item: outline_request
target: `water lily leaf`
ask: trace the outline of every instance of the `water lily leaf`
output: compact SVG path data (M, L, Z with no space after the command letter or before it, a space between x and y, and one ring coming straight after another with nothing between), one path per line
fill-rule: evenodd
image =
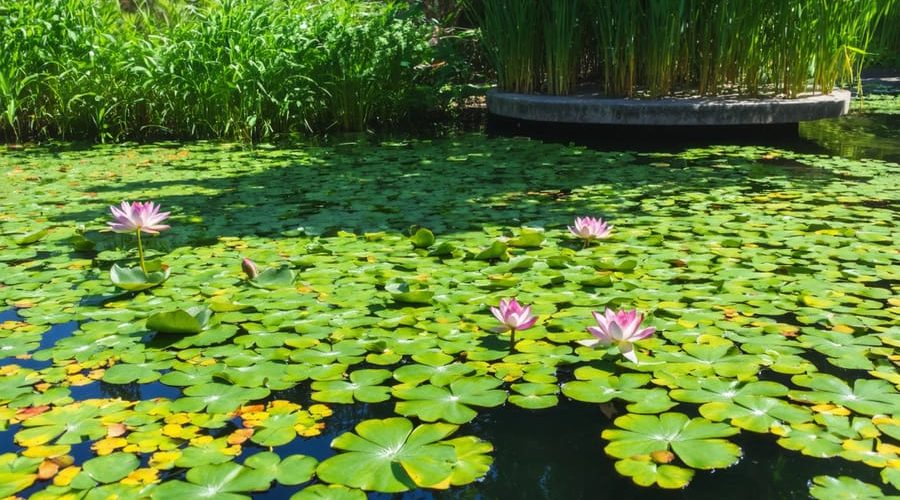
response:
M559 400L557 395L559 388L554 384L521 383L511 385L511 389L517 393L509 396L509 402L523 408L534 409L550 408L557 405Z
M419 228L409 239L412 244L414 248L425 248L429 247L434 244L435 240L435 236L429 229L425 228Z
M145 290L160 285L168 279L170 274L170 268L166 266L159 270L151 270L148 262L148 272L146 273L140 268L125 268L114 264L110 271L110 276L112 283L117 287L129 291L138 291Z
M455 246L448 242L442 242L436 247L429 251L428 256L433 257L447 257L452 256L454 251L457 250Z
M806 423L787 426L776 424L772 425L772 432L779 436L778 444L786 449L798 451L805 455L822 458L834 457L842 452L841 439L829 433L823 428L813 423Z
M267 451L258 453L249 457L245 460L244 465L261 472L266 476L273 477L281 484L291 486L301 484L310 480L315 472L318 461L311 457L303 455L291 455L282 459L274 452Z
M196 386L191 386L184 390L184 394L189 397L181 398L172 403L172 409L176 411L199 411L204 408L211 413L228 413L240 406L250 401L264 398L270 394L269 389L260 387L252 388L242 388L237 386L214 383Z
M350 373L348 381L317 381L312 384L313 393L310 397L315 401L351 404L354 400L369 403L381 402L390 399L390 387L378 385L391 377L392 373L388 370L372 369L357 370Z
M17 456L15 453L3 453L0 457L0 495L10 496L31 486L37 478L37 472L39 465L44 461L40 458L30 458Z
M502 241L496 240L488 248L481 251L472 257L476 260L496 260L494 259L504 260L508 260L508 249L507 244Z
M138 467L140 463L137 457L130 453L115 452L108 455L93 458L87 461L82 465L83 473L86 473L92 479L100 483L111 483L116 482L124 478Z
M186 309L178 309L171 311L156 313L152 315L147 319L146 324L147 329L161 333L187 335L198 333L206 328L212 313L210 309L204 306L196 306Z
M704 417L713 421L729 420L731 424L737 427L759 433L766 433L774 423L785 422L792 424L808 422L813 418L811 412L805 408L793 405L780 399L765 396L747 395L739 395L734 398L733 402L716 401L704 404L700 408L700 412Z
M178 480L168 481L153 490L153 498L194 498L207 497L231 499L246 498L242 493L267 490L274 478L265 471L260 471L234 463L222 463L224 464L203 465L189 469L186 476L187 482Z
M441 440L457 430L457 426L444 423L424 424L414 428L409 419L395 417L382 420L365 420L355 427L356 434L347 432L332 440L332 447L343 452L321 462L317 469L317 476L324 481L371 491L398 493L419 487L448 488L457 457L455 447Z
M611 442L605 449L610 456L622 459L637 455L648 455L657 451L665 451L671 449L687 466L702 469L724 468L736 463L741 455L741 449L723 438L739 433L737 429L729 425L714 423L702 418L689 419L686 415L678 413L665 413L659 416L651 415L625 415L617 418L614 422L617 428L604 430L601 436Z
M451 486L459 486L471 483L484 477L490 469L493 459L489 454L493 451L493 444L473 436L465 436L445 441L455 448L456 458L450 480Z
M293 285L295 278L294 272L287 266L282 266L277 268L268 268L260 272L255 278L248 280L248 283L258 288L273 290L290 287Z
M395 281L385 285L385 290L389 292L394 300L401 303L416 304L430 304L434 295L433 291L418 289L412 289L408 283L404 281Z
M670 464L658 464L648 455L636 455L636 456L616 461L615 465L616 471L625 476L629 477L640 486L651 486L655 484L662 488L669 489L680 489L688 485L693 477L694 470Z
M365 493L358 489L348 488L342 485L333 485L315 484L303 489L290 497L290 500L365 500L367 497Z
M789 396L794 400L819 404L831 403L838 404L865 415L890 414L900 407L900 397L891 384L883 380L861 379L855 380L852 387L842 380L831 375L818 373L807 375L796 375L791 380L798 385L811 389L811 391L790 391Z
M592 403L606 403L618 398L632 403L628 406L629 411L637 413L659 413L672 408L677 404L668 397L667 391L657 388L651 389L641 388L650 381L650 376L642 374L624 374L618 377L587 367L583 367L576 370L576 378L588 378L588 380L578 380L562 384L561 388L564 395L575 400Z
M516 237L509 240L507 244L512 247L523 248L540 248L544 240L544 231L540 229L526 228L522 228Z
M407 416L416 416L427 423L442 420L456 424L463 424L475 418L478 413L469 406L490 407L499 406L505 402L507 395L506 391L496 389L502 382L492 377L475 376L458 379L443 387L428 384L414 387L395 386L393 393L395 397L403 399L395 405L395 411L399 414Z
M31 244L36 242L42 239L49 234L49 228L40 228L19 236L12 239L16 245L23 246Z
M845 499L879 499L886 497L880 488L874 485L863 482L857 479L845 476L834 477L828 476L816 476L813 479L809 492L812 497L817 499L828 500L840 498Z

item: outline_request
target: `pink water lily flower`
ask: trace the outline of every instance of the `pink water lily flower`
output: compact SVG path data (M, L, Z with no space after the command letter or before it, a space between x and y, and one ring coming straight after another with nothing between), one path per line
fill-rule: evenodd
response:
M568 226L569 231L575 236L585 241L585 246L592 240L608 238L613 227L607 224L602 218L586 217L575 217L574 226Z
M256 278L259 274L258 268L254 262L248 258L244 257L242 260L241 266L243 271L248 277L248 279L252 279Z
M524 307L516 301L513 297L512 299L501 299L498 307L491 307L490 309L496 319L503 324L497 329L500 331L511 331L510 351L513 350L515 343L515 335L517 331L529 329L535 324L537 317L531 313L531 306Z
M171 227L160 223L170 216L170 212L159 212L160 206L152 202L139 202L137 201L130 203L123 201L119 208L110 205L110 210L113 216L114 221L107 223L112 231L122 233L129 233L139 231L151 234L158 234L158 233Z
M583 345L592 346L599 344L608 345L616 345L623 356L634 363L639 363L632 343L648 337L656 331L654 327L640 328L644 316L636 310L624 311L614 311L608 308L603 315L598 312L592 313L598 325L586 328L595 338L578 342Z
M118 208L114 206L109 207L115 221L108 223L110 230L119 233L136 233L138 250L141 270L146 274L147 270L141 237L141 233L156 234L171 227L160 223L170 216L170 212L159 212L160 206L152 202L140 202L136 201L130 203L123 201Z

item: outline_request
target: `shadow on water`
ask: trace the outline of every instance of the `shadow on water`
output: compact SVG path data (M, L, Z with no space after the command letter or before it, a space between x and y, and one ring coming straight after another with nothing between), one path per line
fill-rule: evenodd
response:
M78 153L86 162L107 157L116 176L101 182L83 181L79 189L105 201L159 191L154 200L177 216L166 236L166 244L199 246L225 236L329 235L341 230L357 232L391 231L406 232L412 224L427 227L439 234L483 229L485 225L563 227L577 214L596 213L611 218L642 215L640 207L609 203L599 206L597 197L571 196L585 186L601 186L610 196L638 196L637 191L651 191L660 196L678 196L688 193L704 193L733 186L745 186L751 190L766 189L767 184L786 180L811 191L842 179L829 170L809 168L817 174L798 176L795 171L736 154L716 152L698 153L689 160L676 156L661 159L656 155L620 151L598 152L572 146L561 147L528 139L496 140L475 134L440 140L384 143L358 142L288 148L261 148L243 151L198 147L165 156L154 146L128 151L105 147ZM56 223L77 224L107 217L105 204L86 204L52 217ZM165 171L195 169L198 175L167 177ZM28 152L30 161L45 162L52 153Z
M526 410L511 405L482 411L476 420L462 426L453 436L475 435L494 444L493 465L485 478L473 484L444 491L418 490L396 495L368 494L371 500L446 500L469 499L492 500L536 500L616 498L626 500L683 499L700 500L777 498L782 499L808 499L808 480L816 474L848 475L876 484L880 481L876 469L852 462L811 458L779 447L771 437L744 433L734 441L744 450L740 463L727 469L711 471L697 471L689 489L677 490L638 487L615 471L614 461L604 454L601 432L612 425L597 406L564 400L555 408L540 410ZM302 454L312 456L321 461L335 454L329 445L332 439L350 430L363 419L394 417L391 403L372 405L333 405L334 415L328 418L324 434L314 438L299 439L275 450L281 455ZM253 498L270 499L286 498L300 488L277 486L264 493L256 494ZM248 456L263 450L250 447L243 454ZM298 402L307 398L297 390ZM287 399L292 399L289 394L280 394Z

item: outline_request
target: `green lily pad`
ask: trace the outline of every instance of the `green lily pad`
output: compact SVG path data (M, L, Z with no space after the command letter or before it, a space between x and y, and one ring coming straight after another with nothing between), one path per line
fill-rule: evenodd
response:
M37 473L38 467L43 460L40 458L30 458L18 456L14 453L3 453L0 457L0 495L11 496L31 486L37 479Z
M425 228L420 228L410 237L410 241L414 248L427 248L434 244L435 240L435 236L429 229Z
M125 268L114 264L110 271L110 276L112 283L117 287L129 291L140 291L155 287L166 281L170 275L170 267L164 266L158 270L152 270L148 262L148 272L146 273L140 268Z
M522 228L516 237L509 240L507 244L512 247L521 248L540 248L544 240L544 231L536 228Z
M355 400L368 403L375 403L390 400L390 387L378 385L391 377L392 373L387 370L357 370L350 373L348 381L317 381L312 384L313 393L311 397L315 401L350 404Z
M365 493L358 489L348 488L342 485L333 485L315 484L303 489L290 497L290 500L365 500L367 497Z
M136 456L130 453L117 452L107 455L93 458L83 463L83 471L94 480L100 483L112 483L121 480L138 467L140 462Z
M828 476L816 476L813 479L809 492L812 497L821 500L844 499L879 499L886 498L884 494L880 488L874 485L863 482L857 479L845 476L834 477Z
M23 246L31 244L39 241L49 234L49 228L40 228L19 236L12 239L16 245Z
M187 335L198 333L206 328L212 313L210 309L204 306L197 306L186 309L181 309L153 314L147 320L146 325L149 330L155 331L161 333Z
M692 479L694 474L694 470L674 465L656 463L650 455L636 455L636 456L619 460L615 464L616 471L625 476L630 478L637 484L644 487L656 485L665 489L678 489L686 487Z
M853 381L852 387L842 380L831 375L819 373L807 375L798 375L793 377L791 381L812 391L791 391L788 395L794 400L822 404L831 403L844 406L852 410L866 415L887 414L894 413L900 406L900 396L891 384L882 380L860 379Z
M167 481L152 491L153 499L178 498L194 498L209 497L229 499L247 498L242 494L258 491L266 491L274 478L267 470L259 470L234 463L222 463L224 464L204 465L189 469L186 476L187 482L179 480Z
M455 380L447 386L436 386L428 384L414 387L394 386L394 396L402 400L396 404L395 410L398 414L406 416L415 416L426 422L433 422L441 420L456 424L462 424L470 421L476 417L478 413L470 407L494 407L503 404L506 400L507 395L506 391L496 389L502 382L492 377L474 376Z
M430 304L434 295L433 291L418 289L414 289L410 287L409 283L402 281L397 281L386 284L385 290L389 292L394 300L401 303L416 304L420 304L425 305Z
M371 491L397 493L420 487L443 489L449 487L458 460L465 461L467 454L457 455L456 447L443 439L457 430L458 426L444 423L424 424L414 428L409 419L394 417L382 420L367 420L357 425L355 434L348 432L334 439L331 446L343 452L325 460L318 466L317 475L323 481ZM465 478L466 474L462 472L459 478Z
M282 459L274 452L267 451L252 455L245 460L244 465L261 472L265 476L272 477L281 484L291 486L301 484L308 481L313 477L318 462L314 458L303 455L291 455Z
M619 459L623 459L638 455L649 455L655 452L673 451L678 458L688 466L699 469L725 468L737 462L741 455L741 448L722 438L739 433L737 429L729 425L714 423L702 418L691 419L686 415L678 413L665 413L658 416L652 415L627 415L617 418L614 423L617 428L604 430L601 437L611 442L605 449L608 454Z
M283 266L276 268L268 268L260 272L255 278L248 280L251 285L261 289L275 290L292 286L296 277L293 271L287 266Z

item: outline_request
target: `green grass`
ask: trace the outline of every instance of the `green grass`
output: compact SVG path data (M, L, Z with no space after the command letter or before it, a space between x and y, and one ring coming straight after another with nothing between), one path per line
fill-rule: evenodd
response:
M424 85L434 82L430 64L433 53L427 42L431 32L420 9L398 2L287 0L264 1L214 0L197 4L154 2L155 10L122 11L117 0L10 0L0 4L0 126L0 136L9 141L52 137L112 140L165 136L230 138L255 141L286 133L355 130L397 122L435 102Z
M514 2L508 7L509 0L484 0L481 26L486 49L494 55L500 89L522 92L564 93L573 87L572 75L585 75L582 81L601 83L607 95L615 96L645 95L660 96L686 91L706 95L737 92L746 95L775 94L794 97L809 90L828 93L836 86L858 77L876 26L895 4L895 0L855 0L849 1L809 0L638 0L626 2L610 0L558 0L547 2ZM543 50L547 55L544 65L533 64L534 53ZM883 27L879 40L893 40L892 28Z

